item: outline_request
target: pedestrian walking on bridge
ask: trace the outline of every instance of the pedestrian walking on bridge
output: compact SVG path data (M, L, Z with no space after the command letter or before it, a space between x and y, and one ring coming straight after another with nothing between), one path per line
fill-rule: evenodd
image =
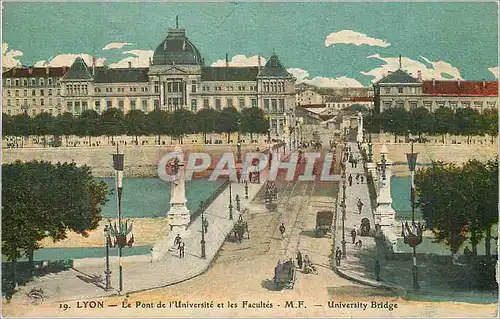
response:
M335 253L336 261L336 265L337 267L340 266L342 256L342 252L338 246Z
M376 281L380 281L381 279L380 280L380 275L381 269L380 262L377 260L375 264L375 271Z
M185 245L183 241L181 239L178 246L179 252L179 258L184 258L185 254L184 249L185 251Z
M349 174L348 180L349 184L349 186L352 186L353 178L352 179L352 174Z
M354 228L351 230L352 244L355 244L356 237L357 233L356 235L356 231Z
M284 236L286 229L284 224L283 222L279 228L282 238L283 240L285 236Z
M362 209L364 204L363 203L360 198L358 198L357 205L359 213L360 214L362 213Z

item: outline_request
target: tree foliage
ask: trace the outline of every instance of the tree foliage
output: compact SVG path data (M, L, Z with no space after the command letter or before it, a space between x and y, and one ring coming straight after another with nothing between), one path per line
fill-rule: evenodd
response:
M88 236L88 231L96 229L101 218L101 208L107 200L108 191L105 182L96 182L93 178L90 167L86 166L78 167L73 163L54 163L33 161L24 163L18 161L11 164L3 164L2 169L2 246L3 254L12 262L24 256L32 256L33 251L40 248L39 242L46 237L51 237L55 242L67 238L67 231L73 231L84 236Z

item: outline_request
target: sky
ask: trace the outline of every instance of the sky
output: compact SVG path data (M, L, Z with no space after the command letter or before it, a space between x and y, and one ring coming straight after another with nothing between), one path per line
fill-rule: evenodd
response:
M265 62L275 51L284 66L301 82L327 87L355 87L368 86L399 67L399 56L401 55L402 68L416 77L420 69L424 79L495 80L498 74L498 8L496 3L340 3L262 3L236 2L214 3L131 3L107 2L67 3L3 3L2 50L3 66L25 65L46 66L70 65L78 55L90 63L93 55L97 65L105 64L111 67L127 67L129 61L134 66L146 66L154 50L167 35L168 28L175 27L175 16L179 15L179 26L186 29L187 36L200 51L207 65L224 65L226 52L230 58L230 64L236 66L256 65L260 54Z

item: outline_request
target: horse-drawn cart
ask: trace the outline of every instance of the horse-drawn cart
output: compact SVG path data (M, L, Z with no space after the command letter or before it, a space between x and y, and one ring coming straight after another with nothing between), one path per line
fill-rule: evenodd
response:
M274 281L278 290L280 290L283 288L293 289L296 277L296 268L293 262L291 260L282 264L279 262L275 269Z
M232 232L234 236L233 239L236 243L237 242L241 243L243 239L244 234L246 233L247 235L247 239L251 239L249 237L248 223L242 219L240 219L234 226Z

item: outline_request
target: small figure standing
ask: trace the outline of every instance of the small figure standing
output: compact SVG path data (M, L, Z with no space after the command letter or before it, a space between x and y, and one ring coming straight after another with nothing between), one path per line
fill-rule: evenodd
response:
M364 180L364 176L362 175L360 175L360 183L363 184Z
M282 238L283 240L285 236L284 236L286 229L284 225L284 224L283 222L279 228Z
M337 247L335 255L336 257L336 266L340 266L342 256L342 252L339 247Z
M360 175L361 174L357 173L355 179L356 177L356 181L358 185L359 183L359 181Z
M180 241L182 240L179 234L178 233L174 240L174 246L178 246Z
M362 213L362 209L364 204L363 203L360 198L358 198L357 205L359 213L360 214Z
M353 179L351 174L349 174L348 181L349 182L349 186L352 186Z
M303 260L302 255L300 251L298 251L297 254L296 258L297 260L297 264L299 269L302 269L303 264Z
M203 228L205 233L207 233L209 224L208 220L205 218L203 220Z
M380 275L381 269L380 262L377 260L375 264L375 271L376 281L380 281L381 279L380 280Z
M152 264L153 260L153 248L150 249L151 257L151 261L150 261Z
M354 228L351 230L352 244L355 244L356 237L357 233L356 235L356 231Z
M179 253L179 258L184 258L185 254L184 249L185 251L185 245L183 241L181 240L180 240L178 245Z

